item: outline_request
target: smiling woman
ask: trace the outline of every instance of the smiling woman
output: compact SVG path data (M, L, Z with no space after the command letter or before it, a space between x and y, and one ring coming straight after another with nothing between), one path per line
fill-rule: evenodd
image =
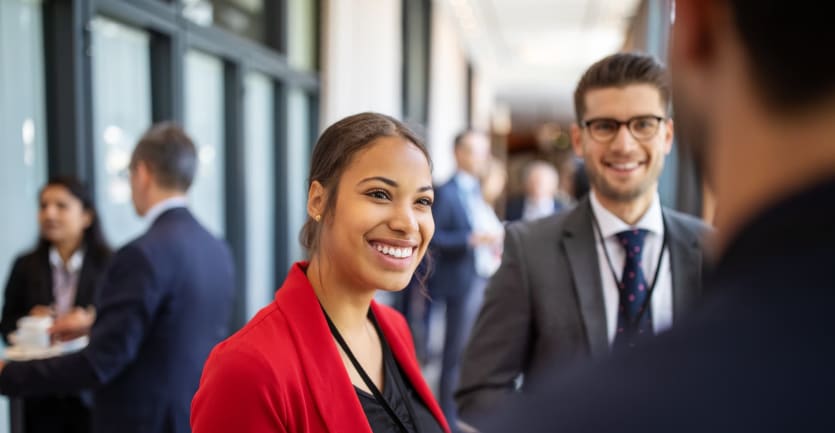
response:
M431 159L420 139L401 122L380 113L362 113L344 119L327 128L313 150L307 206L308 219L299 237L311 260L294 265L273 303L259 312L243 329L216 347L206 363L200 387L192 403L192 428L195 433L235 431L316 432L331 431L421 433L450 432L445 419L421 375L408 326L398 313L373 301L376 290L395 291L403 289L412 278L433 235Z

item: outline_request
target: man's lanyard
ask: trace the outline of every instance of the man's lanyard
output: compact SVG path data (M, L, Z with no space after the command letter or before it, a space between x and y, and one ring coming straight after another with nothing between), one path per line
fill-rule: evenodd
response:
M651 286L649 287L647 295L637 317L628 324L630 329L635 327L640 321L649 308L653 293L659 278L662 261L667 244L668 237L667 236L668 231L665 218L662 211L662 219L663 231L662 244L659 255L657 264ZM620 289L622 282L618 277L605 244L605 239L595 214L592 211L592 216L595 228L599 236L600 244L604 252L605 258L614 281Z

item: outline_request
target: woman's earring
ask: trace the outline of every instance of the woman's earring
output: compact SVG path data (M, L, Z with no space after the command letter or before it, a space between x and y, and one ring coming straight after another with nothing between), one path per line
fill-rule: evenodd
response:
M321 215L318 215L318 214L313 218L315 219L317 223L321 221Z

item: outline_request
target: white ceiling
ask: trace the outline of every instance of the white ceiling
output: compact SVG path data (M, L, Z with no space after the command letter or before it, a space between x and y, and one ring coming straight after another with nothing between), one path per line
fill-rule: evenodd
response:
M641 0L444 0L456 18L471 53L480 70L487 73L497 92L498 100L509 105L515 121L519 117L566 120L573 119L572 98L573 90L581 74L590 64L606 55L617 51L622 45L629 23Z

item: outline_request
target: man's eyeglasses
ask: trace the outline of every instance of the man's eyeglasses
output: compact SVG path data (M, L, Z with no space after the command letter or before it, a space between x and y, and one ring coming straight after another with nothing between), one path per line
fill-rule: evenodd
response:
M650 116L637 116L624 121L608 118L597 118L584 121L583 125L588 131L591 137L598 142L607 142L613 140L622 125L625 125L634 139L640 141L645 141L651 139L658 133L659 127L664 118L663 117L648 115Z

